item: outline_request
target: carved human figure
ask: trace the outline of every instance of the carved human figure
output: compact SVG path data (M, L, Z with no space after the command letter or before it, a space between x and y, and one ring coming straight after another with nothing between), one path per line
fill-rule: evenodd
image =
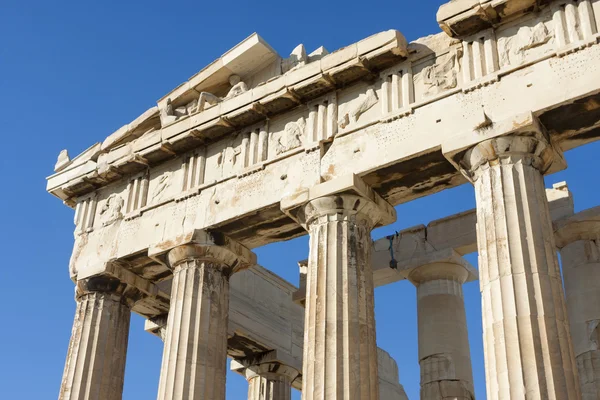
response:
M516 35L508 38L500 38L499 43L500 65L505 66L512 64L519 64L524 61L529 50L542 46L551 41L553 36L543 22L540 22L533 27L524 26L519 29Z
M229 81L231 88L227 94L225 98L221 98L213 94L206 92L201 92L198 101L198 106L197 111L203 111L207 103L210 105L215 105L223 100L235 97L249 90L245 82L241 81L241 79L238 75L234 74L229 77Z
M456 62L457 55L455 53L450 55L450 56L445 62L428 66L423 69L423 82L427 89L426 90L427 94L437 94L444 90L452 89L456 87L458 83L457 79Z
M151 196L152 201L157 202L163 198L167 188L170 186L170 181L171 173L168 171L161 175L158 179L157 185L154 189Z
M122 212L122 208L124 204L124 200L119 195L115 194L111 194L100 210L100 215L104 227L111 224L117 220L123 218Z
M286 124L283 133L276 134L275 138L276 154L278 155L293 149L300 147L302 144L302 139L304 135L306 123L302 117L296 121L290 122Z
M371 87L367 91L364 97L361 102L348 112L344 114L338 122L338 124L342 129L349 125L352 122L356 123L359 119L362 114L363 114L375 105L379 100L376 93Z
M176 120L178 118L175 115L171 99L167 98L166 102L165 107L160 110L160 116L161 122L163 126L172 122Z

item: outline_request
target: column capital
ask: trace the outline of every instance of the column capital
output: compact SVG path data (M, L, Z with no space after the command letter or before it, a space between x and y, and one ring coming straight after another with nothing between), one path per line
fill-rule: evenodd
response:
M260 364L252 365L245 368L244 373L247 380L249 380L257 376L269 377L270 376L282 376L287 378L291 382L292 382L301 375L299 371L294 368L278 362L268 362Z
M482 112L482 122L472 130L452 137L442 144L442 151L444 155L469 181L473 182L477 180L481 173L492 165L522 163L531 165L543 174L557 172L567 167L561 151L553 147L544 127L535 115L530 112L512 116L502 120L492 121L485 112Z
M534 135L528 136L509 135L494 138L481 142L468 150L464 155L460 163L463 174L473 181L477 180L482 170L489 168L490 165L501 164L512 164L520 162L525 163L532 166L544 174L552 164L553 160L553 150L546 138Z
M187 233L179 236L173 239L164 241L149 248L148 252L149 256L167 265L172 269L184 262L194 260L208 261L222 264L230 273L234 273L256 264L257 258L253 252L241 244L218 232L202 230L192 230Z
M267 352L244 358L232 359L230 369L245 376L248 380L255 375L274 374L284 375L290 378L290 382L292 382L301 376L302 363L297 360L276 350L272 350Z
M76 283L75 294L76 300L81 300L84 296L92 294L102 294L108 296L114 300L127 305L132 308L134 304L144 296L138 289L120 281L119 279L111 276L99 275L78 280Z
M600 240L600 205L583 211L566 218L560 219L554 223L554 230L555 240L557 248L561 249L568 245L577 241L586 240Z
M461 284L479 279L478 278L478 272L468 261L452 249L444 249L430 252L414 257L409 260L398 263L398 271L404 274L409 281L417 286L422 283L434 280L450 280L458 282Z
M361 222L367 223L371 228L386 225L396 221L396 213L394 208L374 191L357 175L352 174L325 182L288 197L281 200L281 210L308 230L308 225L320 217L329 216L342 219L350 217L357 218Z
M332 221L352 220L359 224L363 224L371 228L380 222L383 214L377 204L369 199L353 194L335 194L314 199L308 202L299 213L298 216L302 223L308 227L313 223L319 221L327 222Z

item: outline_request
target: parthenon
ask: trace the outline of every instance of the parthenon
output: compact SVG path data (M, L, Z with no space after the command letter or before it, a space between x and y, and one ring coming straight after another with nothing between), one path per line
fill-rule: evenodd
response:
M394 359L376 344L374 288L406 279L416 287L421 400L474 400L475 395L468 335L483 335L487 400L600 400L600 206L575 213L573 197L564 181L545 188L544 176L567 169L564 152L600 139L600 0L453 0L441 6L436 17L442 32L408 43L400 31L387 30L335 51L297 46L289 56L281 56L255 32L156 102L155 106L73 158L63 149L47 182L47 191L74 209L75 241L69 267L77 306L58 400L121 400L131 312L146 318L146 331L163 339L164 347L157 399L224 400L227 367L247 378L249 400L289 400L293 388L301 390L303 400L407 400ZM393 207L460 185L474 186L476 208L380 238L372 238L371 230L403 218ZM306 260L298 260L299 288L260 265L253 249L309 234ZM483 332L467 331L463 284L478 280L481 293ZM477 251L477 268L463 257Z

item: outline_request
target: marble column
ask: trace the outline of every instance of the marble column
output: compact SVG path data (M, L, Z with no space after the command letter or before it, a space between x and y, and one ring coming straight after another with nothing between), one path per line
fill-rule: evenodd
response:
M226 363L227 359L227 331L229 300L229 277L234 271L234 259L227 251L216 246L206 246L191 244L173 248L168 254L168 262L173 271L173 277L170 306L166 332L158 395L158 400L198 400L225 400Z
M99 276L77 281L76 295L77 307L59 396L59 400L117 400L122 398L131 309L128 299L123 295L124 287L117 279Z
M317 198L308 202L302 210L302 219L310 232L310 253L308 262L303 367L303 400L342 399L353 399L370 400L378 398L377 350L375 332L373 278L370 261L372 244L370 232L381 217L379 208L372 200L349 194L340 194Z
M417 288L418 333L419 361L421 372L421 400L441 400L450 398L456 400L472 400L474 396L473 381L466 315L462 287L471 273L462 264L450 262L435 262L414 268L407 277Z
M461 162L466 174L474 183L476 195L480 285L482 296L484 350L488 400L505 399L579 399L580 397L563 291L548 204L545 193L543 175L552 163L553 151L542 133L523 131L527 136L514 135L497 137L480 143L466 152Z
M596 232L600 226L600 221L577 221L577 214L574 221L565 225L557 234L557 244L560 249L567 307L582 396L584 400L600 400L600 334L599 330L600 318L600 235Z
M277 362L270 362L256 365L250 366L245 369L245 375L248 382L248 400L291 400L292 381L300 374L295 369Z

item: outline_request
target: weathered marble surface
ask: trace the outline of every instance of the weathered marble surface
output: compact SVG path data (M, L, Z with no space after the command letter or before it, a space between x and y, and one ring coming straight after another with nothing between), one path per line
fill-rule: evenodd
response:
M222 246L238 243L238 251L304 235L309 225L300 211L319 197L349 195L377 201L377 205L395 205L471 181L477 186L479 230L474 236L474 214L466 214L375 243L372 260L369 240L362 238L364 264L375 268L355 276L368 282L359 305L370 304L372 287L408 277L408 269L390 270L390 261L402 266L408 253L407 239L418 246L418 257L443 249L463 254L473 250L478 236L483 269L482 286L485 314L489 398L528 397L577 398L579 387L572 378L575 373L555 260L550 255L554 247L549 208L536 211L530 205L532 198L545 205L541 176L566 168L562 152L600 138L600 34L600 0L560 1L500 0L455 0L441 7L437 17L444 32L407 43L399 31L386 31L330 53L322 47L310 53L300 44L284 59L255 33L159 100L157 105L76 157L61 151L46 189L75 209L75 244L69 268L73 281L100 276L118 280L136 295L131 309L153 320L166 337L176 324L163 328L173 277L166 255L172 249L192 242L197 234L209 235ZM226 328L230 355L262 352L281 348L298 362L297 324L279 324L296 338L285 346L244 319L270 307L245 307L232 301L232 310L242 311L233 330ZM515 292L520 307L490 302L490 292L499 281L488 274L500 257L510 257L510 267L525 268L525 276L547 284L539 293L529 288ZM510 311L525 321L532 318L531 306L547 319L537 324L556 334L557 340L519 329L515 337L529 344L518 357L492 333L500 325L513 332L515 322L497 310ZM491 256L486 251L494 232L481 226L486 217L509 232L511 246ZM360 371L374 391L377 365L371 356ZM322 260L308 267L308 316L314 309L315 296L309 293L317 265L328 265ZM368 332L373 324L368 307L358 310L364 320L358 325ZM473 155L502 164L483 170L480 165L472 165ZM513 199L490 183L498 174L502 189L525 192ZM548 359L524 364L527 354L551 353ZM533 151L535 155L502 157L504 144L521 155ZM503 215L502 208L510 215L525 216L518 223ZM546 147L531 144L531 132ZM556 243L568 237L559 228ZM346 340L333 332L327 340ZM492 348L499 352L498 360L491 360ZM495 198L501 208L489 208ZM107 338L112 333L103 331L95 333ZM232 322L221 315L222 326ZM546 317L547 306L557 306ZM333 238L326 247L337 248ZM541 384L544 373L553 375ZM376 395L358 392L364 398ZM218 356L224 358L224 344Z

